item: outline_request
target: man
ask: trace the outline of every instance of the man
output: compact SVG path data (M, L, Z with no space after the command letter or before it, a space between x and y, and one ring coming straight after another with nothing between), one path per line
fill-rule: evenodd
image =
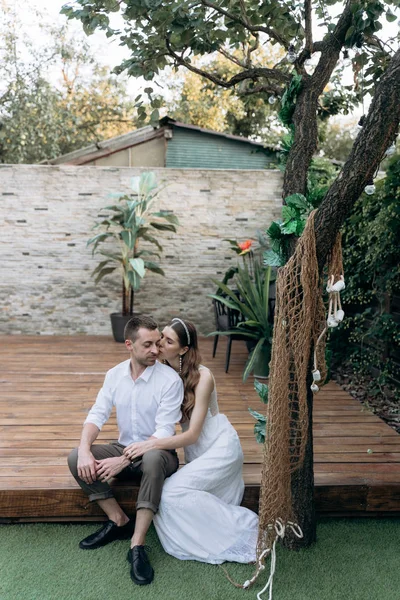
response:
M175 425L181 418L181 406L183 399L183 382L173 369L156 361L159 351L158 345L160 338L157 324L151 317L138 316L132 318L125 327L125 344L130 354L130 359L119 364L107 372L103 386L84 423L79 448L72 451L68 459L70 469L77 482L88 496L90 501L96 501L109 518L103 527L79 543L81 549L93 549L103 546L115 540L132 538L128 558L131 565L131 578L137 585L147 585L153 580L154 572L148 560L144 547L146 534L159 505L164 480L178 469L179 463L176 451L162 450L151 450L132 463L123 453L124 448L131 443L145 440L151 437L159 438L168 437L175 434ZM115 476L125 479L134 478L140 475L141 480L136 507L136 522L132 522L119 505L107 480ZM119 440L113 443L92 445L103 426L109 418L113 406L116 406Z

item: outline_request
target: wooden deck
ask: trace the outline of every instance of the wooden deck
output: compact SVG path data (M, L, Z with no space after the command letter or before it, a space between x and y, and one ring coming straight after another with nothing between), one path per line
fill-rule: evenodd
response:
M78 442L83 421L101 386L105 371L128 356L124 346L107 337L79 337L2 336L0 350L1 363L0 384L0 521L99 520L101 512L95 504L89 504L69 472L65 461L69 452ZM314 416L315 484L316 503L319 513L333 515L400 515L400 435L364 408L332 381L316 396ZM228 416L240 435L245 455L244 475L246 486L244 504L256 510L257 506L262 455L262 447L256 443L253 433L254 421L246 408L263 409L251 381L243 385L241 378L246 352L241 342L233 342L229 375L224 373L225 339L220 340L216 358L211 358L212 340L204 338L201 342L203 362L212 368L217 381L220 409ZM116 488L118 498L128 512L134 509L135 493L126 485ZM99 435L99 439L104 441L118 438L114 415Z

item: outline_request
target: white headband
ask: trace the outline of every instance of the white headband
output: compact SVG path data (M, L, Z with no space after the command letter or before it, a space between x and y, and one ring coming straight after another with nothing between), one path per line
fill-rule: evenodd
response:
M179 318L173 318L171 322L172 323L175 321L177 321L181 323L185 330L187 337L187 344L190 345L190 336L189 331L184 321Z

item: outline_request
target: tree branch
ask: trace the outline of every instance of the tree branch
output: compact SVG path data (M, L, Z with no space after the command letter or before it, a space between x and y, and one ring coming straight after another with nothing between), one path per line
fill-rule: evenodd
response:
M183 66L189 70L199 75L208 79L217 85L228 89L245 80L250 79L254 80L260 77L271 78L276 80L286 85L290 80L290 76L277 70L260 67L251 68L236 74L226 81L204 70L194 66L186 61L173 50L167 36L166 40L166 44L169 54L175 61L177 65Z
M328 82L339 58L340 52L345 41L346 33L352 22L353 18L353 14L351 8L353 4L357 4L357 0L347 0L345 7L333 32L318 46L321 53L320 59L312 76L313 82L319 82L318 89L319 96Z
M394 52L395 52L388 43L385 42L376 36L374 35L372 36L365 36L364 39L365 43L373 48L377 48L387 57L391 57ZM385 46L386 46L390 49L391 53L387 51L384 47Z
M287 50L289 46L289 42L282 37L282 36L272 29L268 27L264 26L256 26L252 25L245 17L240 17L224 9L213 2L211 2L208 0L201 0L201 4L208 7L213 9L218 13L230 19L235 22L240 24L246 29L252 33L261 32L265 33L278 42Z
M273 85L269 83L267 84L260 84L260 85L245 91L238 93L239 97L252 95L254 94L263 92L273 94L277 96L282 96L284 91L284 90Z
M242 68L246 68L246 65L241 61L224 50L224 49L221 48L217 51L230 61L239 66Z
M312 4L311 0L305 0L304 4L305 18L305 40L306 38L305 48L308 52L310 56L313 52L312 24Z

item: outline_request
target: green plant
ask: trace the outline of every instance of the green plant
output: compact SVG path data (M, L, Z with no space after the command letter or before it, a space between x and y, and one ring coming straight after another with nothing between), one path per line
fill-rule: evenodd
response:
M274 221L270 226L266 232L271 241L271 249L264 251L264 264L270 266L280 266L285 265L288 248L288 243L292 235L300 236L304 229L307 216L312 208L305 197L301 194L296 193L285 198L285 204L282 208L282 221Z
M269 308L269 290L271 279L271 268L264 269L257 261L254 266L254 276L252 278L246 265L238 268L235 281L237 291L233 291L221 281L212 279L225 295L210 294L209 297L216 299L228 307L239 312L243 315L244 320L238 323L235 329L228 331L214 332L208 335L222 335L241 334L254 340L256 344L250 355L243 374L243 380L246 381L248 376L253 369L256 361L260 357L263 347L271 349L272 326L270 321Z
M308 172L307 181L307 192L306 196L296 193L286 197L282 209L282 219L278 221L274 221L266 231L266 237L262 234L259 235L259 241L261 246L266 247L269 239L270 248L264 251L264 264L274 267L284 266L287 259L290 242L293 236L299 237L303 232L308 215L314 208L318 207L329 188L336 174L336 169L327 159L314 158Z
M267 417L264 415L250 408L248 410L252 416L257 420L254 426L254 434L258 443L265 443ZM269 390L268 385L255 380L254 387L258 394L260 399L264 404L268 404L268 396Z
M122 295L122 315L129 315L133 313L134 292L138 291L147 270L163 275L165 274L157 262L154 262L153 257L160 258L160 253L163 249L158 240L149 232L162 230L176 232L176 227L179 223L177 217L165 211L151 212L151 208L159 190L154 172L147 172L131 179L132 194L112 194L111 196L119 199L119 203L103 208L111 214L93 227L102 229L99 233L88 241L87 245L92 247L92 254L98 253L105 257L94 270L92 274L95 278L96 285L105 276L120 268L122 275L123 286ZM148 249L138 249L140 240L157 247L159 252ZM106 249L98 250L101 244L106 244ZM115 241L116 247L109 246L111 241Z
M398 241L400 234L399 206L400 194L400 163L398 153L390 159L385 178L376 183L376 193L368 197L365 193L357 202L344 227L343 242L344 269L346 281L346 288L343 298L346 315L341 336L336 331L332 331L330 344L335 358L334 368L344 363L354 372L364 375L367 382L372 370L374 374L373 380L376 385L370 388L369 394L373 396L381 393L381 389L388 385L398 386L400 375L398 360L400 344L400 325L397 318L396 299L400 294L400 254Z
M237 242L236 240L226 239L222 239L230 244L230 248L238 257L241 256L243 261L243 264L246 265L246 260L251 273L253 273L253 269L254 253L252 249L253 240L246 240L243 242ZM222 280L223 283L226 284L238 273L238 266L230 266L226 271ZM218 288L215 293L218 295L223 294L222 288Z

